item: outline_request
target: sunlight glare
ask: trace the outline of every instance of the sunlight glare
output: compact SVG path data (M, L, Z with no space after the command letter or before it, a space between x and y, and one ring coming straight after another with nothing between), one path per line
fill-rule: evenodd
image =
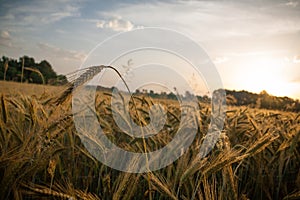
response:
M283 60L278 59L274 58L258 58L243 65L243 66L236 75L241 87L247 90L258 93L265 89L269 94L279 96L288 96L293 93L293 89L290 84L284 76L284 64Z

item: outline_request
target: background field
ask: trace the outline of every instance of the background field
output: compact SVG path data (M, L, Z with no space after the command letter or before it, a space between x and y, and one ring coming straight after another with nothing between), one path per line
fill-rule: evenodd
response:
M36 84L23 83L21 84L17 82L9 81L0 81L0 90L2 94L14 96L26 95L29 96L35 95L36 96L40 96L43 94L55 95L58 91L62 91L64 87L60 86L56 86Z
M210 121L210 105L199 102L201 109L195 113L195 119L191 123L197 124L198 128L197 136L189 149L174 163L158 171L140 174L133 174L121 172L110 168L104 165L91 156L81 143L73 123L70 100L55 106L51 100L55 99L64 88L60 87L1 82L0 107L0 177L1 199L152 199L300 199L300 113L295 113L237 107L228 107L226 122L220 138L217 144L205 159L199 159L199 148L206 135ZM113 110L110 106L111 94L99 92L96 97L96 109L99 116L99 123L111 141L127 150L144 152L143 141L132 139L118 129L112 118L112 112L121 114L127 110ZM146 149L151 150L166 145L178 131L181 112L177 102L160 100L167 111L167 121L163 131L158 134L155 139L146 141ZM134 120L145 123L149 122L149 109L155 100L138 95L135 99L137 110L131 107L130 111Z

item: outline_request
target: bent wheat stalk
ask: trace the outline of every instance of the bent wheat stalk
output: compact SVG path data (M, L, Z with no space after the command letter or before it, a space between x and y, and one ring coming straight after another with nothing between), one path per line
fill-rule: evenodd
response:
M72 77L73 77L76 75L80 74L78 78L76 78L70 82L67 86L67 88L54 102L55 105L59 105L65 102L72 93L74 91L80 86L84 84L95 77L97 75L104 69L111 69L115 71L124 83L126 87L131 96L131 94L130 90L127 84L118 70L111 66L99 65L101 66L94 66L79 70L76 71L71 74L73 74Z
M46 82L45 83L45 79L43 75L40 71L40 70L28 67L24 67L25 70L34 72L38 74L41 78L42 80L44 86Z
M111 66L99 65L101 66L94 66L83 69L78 70L72 73L71 72L72 79L74 78L72 77L78 77L71 81L71 82L68 86L68 87L58 98L54 100L54 104L57 106L62 104L71 96L72 92L76 90L79 86L81 86L86 83L97 75L104 69L111 69L116 72L125 85L128 92L133 103L134 109L138 118L139 125L143 126L142 125L141 117L140 117L138 112L137 109L136 104L133 97L131 92L126 82L120 73L117 69ZM145 138L143 136L143 142L144 151L146 154L146 163L148 171L150 171L149 168L147 150ZM148 185L150 191L151 189L150 177L148 173ZM151 193L149 193L149 198L152 199ZM144 136L143 130L142 132L143 135ZM80 73L79 77L78 76Z

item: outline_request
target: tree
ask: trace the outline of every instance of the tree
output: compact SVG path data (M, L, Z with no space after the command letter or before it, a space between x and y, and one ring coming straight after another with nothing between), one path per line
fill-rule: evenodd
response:
M177 98L177 96L172 92L171 92L167 95L168 99L171 99L176 100Z
M48 83L48 80L51 79L56 78L57 76L56 72L52 69L52 67L49 62L48 62L44 60L42 61L37 65L37 69L43 74L45 78L45 82Z
M43 81L41 77L38 73L32 72L31 72L29 76L29 82L41 84L43 84Z
M34 83L43 83L42 79L39 74L41 73L45 80L45 83L48 84L50 83L55 85L60 84L64 84L68 82L66 77L63 75L58 76L48 61L44 60L39 63L36 63L34 58L25 55L25 56L19 58L18 60L10 58L3 56L0 60L0 79L4 79L10 81L20 81L20 83L22 78L22 80ZM24 61L24 68L22 67L23 65L23 59ZM33 72L35 72L40 72L37 74ZM25 70L27 69L25 68L29 69L31 70Z
M14 77L17 77L18 73L18 72L17 68L9 67L11 68L8 68L7 72L6 76L7 74L7 79L9 80L13 80Z
M194 98L194 95L189 91L185 91L185 97L186 99L190 99Z

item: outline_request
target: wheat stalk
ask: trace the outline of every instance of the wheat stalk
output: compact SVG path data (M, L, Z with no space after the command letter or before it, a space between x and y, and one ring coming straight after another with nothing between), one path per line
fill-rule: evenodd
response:
M28 67L24 67L25 70L34 72L38 74L41 78L42 80L44 86L45 84L45 80L43 74L37 69L32 68Z

